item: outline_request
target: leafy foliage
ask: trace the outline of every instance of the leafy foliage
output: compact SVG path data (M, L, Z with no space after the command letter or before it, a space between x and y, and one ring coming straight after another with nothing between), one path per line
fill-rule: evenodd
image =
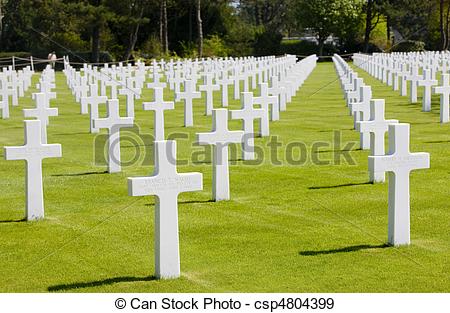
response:
M394 46L393 45L392 51L397 52L401 52L420 51L424 51L425 49L425 43L421 41L417 41L409 40L408 41L404 41Z
M317 39L318 45L302 42L301 47L295 47L299 51L310 51L326 54L336 51L347 52L366 50L371 51L386 49L398 43L391 38L395 31L396 40L412 40L425 42L426 49L441 49L449 46L450 2L445 0L443 9L439 10L439 1L407 0L373 0L369 2L364 0L201 0L200 12L203 26L204 48L205 55L257 55L283 53L282 38L312 33ZM136 57L157 57L178 55L184 57L196 56L195 50L198 42L197 9L196 0L0 0L2 19L0 47L2 51L24 51L42 57L54 50L58 55L67 54L75 57L73 51L90 51L90 60L97 62L102 58L100 51L108 51L116 61ZM325 40L333 34L335 47L325 46ZM443 20L444 30L439 21L440 16ZM316 47L311 50L307 46Z

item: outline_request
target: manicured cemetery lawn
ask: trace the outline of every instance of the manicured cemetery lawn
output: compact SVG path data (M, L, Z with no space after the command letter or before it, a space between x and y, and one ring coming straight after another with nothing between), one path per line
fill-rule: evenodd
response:
M204 116L203 100L195 102L194 128L183 128L183 105L178 103L175 111L166 111L166 134L178 139L179 172L204 172L204 192L182 194L179 199L179 219L182 279L166 281L154 281L153 234L154 197L136 198L128 196L127 177L148 175L153 171L144 154L151 158L152 145L148 135L152 133L153 114L142 110L141 101L135 106L142 139L131 131L122 131L122 160L131 160L138 150L139 161L124 167L123 174L105 174L106 166L94 164L95 141L104 138L89 134L89 118L79 114L79 106L70 92L61 73L57 74L57 99L51 103L60 109L60 116L52 119L48 129L49 143L62 143L64 158L44 160L44 175L46 219L38 222L24 223L24 162L4 160L2 151L0 163L0 292L349 292L450 292L450 209L450 125L439 124L439 99L433 96L433 112L422 113L420 104L409 105L408 99L360 71L365 83L372 85L374 98L386 98L386 118L411 123L411 151L431 153L431 169L413 172L411 176L411 247L394 248L386 246L387 232L387 184L368 185L367 161L368 151L358 150L359 134L352 130L352 119L348 114L332 63L320 63L278 121L270 124L272 138L255 139L264 154L259 165L244 164L239 149L231 158L231 201L215 203L210 201L212 172L210 157L204 158L204 147L194 146L195 133L211 131L211 118ZM11 112L11 120L0 120L0 146L23 145L22 108L34 106L29 93ZM279 165L268 145L275 135L282 144L278 151ZM230 121L230 129L240 129L240 121ZM300 156L301 143L306 145L307 155ZM149 102L152 96L147 90L142 98ZM239 101L231 101L230 108L239 108ZM285 154L287 145L295 161ZM345 156L353 158L355 164L348 164ZM299 164L302 157L307 157L306 164ZM335 136L341 137L341 144L336 144ZM220 98L217 92L215 103L219 106ZM123 115L125 101L121 99Z

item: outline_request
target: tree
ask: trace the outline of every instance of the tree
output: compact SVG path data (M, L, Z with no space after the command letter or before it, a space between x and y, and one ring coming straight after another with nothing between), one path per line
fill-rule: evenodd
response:
M365 24L364 41L364 45L363 49L366 54L369 50L370 36L372 32L378 24L383 14L382 9L383 4L383 0L367 0L365 7Z
M145 6L145 0L136 0L132 1L121 2L128 4L127 11L125 18L126 23L129 24L128 44L124 56L124 60L129 60L133 51L135 48L138 37L139 31L142 24L148 22L148 19L144 18L143 17Z
M403 37L409 40L419 40L427 42L430 41L430 21L433 17L438 2L434 1L412 0L385 0L384 9L385 15L389 17L389 21L392 28L397 30Z
M450 1L440 0L439 3L439 21L440 43L440 47L438 47L442 50L448 50L449 46L450 38L449 39L450 33L449 35L450 13Z
M198 37L198 56L201 58L203 54L203 29L201 11L201 0L197 0L197 17Z
M286 17L287 17L293 6L294 2L291 0L240 0L238 7L241 14L240 16L256 26L260 26L269 29L279 31L285 27L287 23Z
M0 33L2 32L3 22L2 22L4 15L4 10L3 8L5 4L5 0L0 0Z
M164 54L167 54L169 49L168 46L168 33L167 12L167 0L160 0L160 35L161 49Z
M444 28L444 0L440 0L440 6L439 13L440 18L439 25L440 33L441 45L441 49L444 50L445 50L446 42L446 34Z
M337 0L297 0L297 18L301 26L305 29L312 30L318 40L319 55L323 55L323 50L324 44L327 38L334 33L339 33L342 27L349 23L358 23L361 1Z

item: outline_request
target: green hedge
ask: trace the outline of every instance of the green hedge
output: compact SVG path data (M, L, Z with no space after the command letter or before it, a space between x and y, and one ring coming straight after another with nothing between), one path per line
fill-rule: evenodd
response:
M318 54L319 48L317 44L313 42L309 41L291 40L283 40L281 44L280 50L281 54L304 55ZM332 55L340 51L334 46L330 44L325 44L323 50L323 55Z
M70 62L79 63L90 63L91 61L91 57L92 53L90 52L75 52L77 51L70 53L65 53L69 56L69 60ZM111 54L107 51L101 51L99 54L99 63L107 63L115 61ZM60 55L57 54L58 57L62 57L62 54Z
M0 58L12 58L13 56L23 58L29 58L31 55L31 53L27 52L0 52Z

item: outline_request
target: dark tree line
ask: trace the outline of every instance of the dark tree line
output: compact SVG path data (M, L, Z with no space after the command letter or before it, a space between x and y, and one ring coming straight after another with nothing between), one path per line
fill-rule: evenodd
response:
M331 34L340 40L338 46L347 51L371 51L375 48L374 35L383 24L386 35L385 41L391 46L397 44L392 38L393 32L401 34L405 40L423 41L427 49L449 49L450 0L232 0L38 0L0 0L1 34L0 47L2 51L24 51L39 55L45 55L53 49L60 54L76 54L95 62L102 61L106 50L114 59L127 60L139 56L145 57L174 56L192 57L206 55L258 55L283 53L283 37L299 36L310 32L317 38L317 46L313 52L324 53L325 43Z

